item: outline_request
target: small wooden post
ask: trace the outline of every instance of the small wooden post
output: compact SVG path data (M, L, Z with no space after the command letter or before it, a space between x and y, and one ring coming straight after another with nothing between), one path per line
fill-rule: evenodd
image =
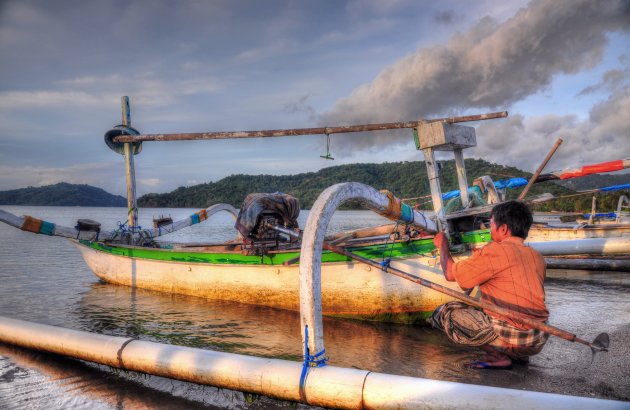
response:
M544 168L563 141L560 137L554 145L541 164L530 179L525 187L516 200L522 200L526 195Z
M468 207L469 203L467 180L463 154L463 149L454 149L454 155L455 161L461 200L462 204L462 209L466 209Z
M444 231L448 236L448 230L446 224L445 212L443 207L442 194L439 179L437 164L435 161L434 149L430 148L424 148L423 152L425 159L427 170L427 174L429 181L433 205L437 218L436 224L439 231Z
M594 219L596 212L597 195L595 193L592 198L592 203L591 212L588 220L588 224L591 225L594 223Z
M138 219L136 201L136 188L134 162L134 151L132 143L124 143L124 152L126 176L128 212L128 225L130 228L134 228L138 226ZM126 96L121 97L122 121L123 125L130 127L131 125L130 110L129 97Z

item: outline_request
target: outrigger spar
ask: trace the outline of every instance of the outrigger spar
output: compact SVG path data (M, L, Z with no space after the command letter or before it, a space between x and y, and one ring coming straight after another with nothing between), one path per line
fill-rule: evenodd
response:
M463 149L477 145L474 128L455 125L456 123L477 121L508 117L508 112L504 111L482 114L402 122L366 124L328 127L243 131L163 134L143 134L125 124L130 124L129 99L125 96L121 98L123 109L123 125L119 125L105 134L105 142L113 150L125 156L127 180L129 225L133 233L135 227L136 213L135 182L132 156L140 152L142 142L153 141L171 141L258 138L314 135L323 134L352 133L401 129L413 129L416 148L423 151L430 183L434 210L437 216L437 226L439 231L448 231L439 182L438 169L434 154L436 150L454 152L461 198L464 208L468 205L467 181L463 155Z
M204 133L147 134L131 135L122 135L111 138L114 143L133 143L151 141L174 141L197 140L253 138L296 136L328 134L365 132L368 131L378 131L400 129L412 129L417 128L422 125L439 122L451 124L501 118L508 117L508 111L497 112L477 115L450 117L415 121L356 125L328 127L247 131L210 132Z

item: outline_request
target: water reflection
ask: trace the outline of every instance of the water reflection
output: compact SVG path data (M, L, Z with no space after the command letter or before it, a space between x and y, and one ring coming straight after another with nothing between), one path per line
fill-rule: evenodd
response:
M82 329L99 333L131 337L158 342L265 357L279 358L300 361L302 352L299 314L295 312L230 302L208 300L182 295L165 295L161 293L139 289L135 291L127 287L96 283L83 296L73 312L73 319ZM354 367L388 373L427 377L446 377L451 379L459 373L461 366L453 363L463 362L468 353L452 345L441 333L427 327L405 326L331 318L324 318L324 334L327 352L333 366Z

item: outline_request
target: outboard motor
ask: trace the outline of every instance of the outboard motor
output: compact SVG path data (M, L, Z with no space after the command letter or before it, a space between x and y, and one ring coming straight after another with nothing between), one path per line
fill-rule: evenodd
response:
M256 193L250 194L245 198L234 226L242 234L244 241L244 248L251 254L262 255L271 250L289 247L296 242L299 231L297 219L300 211L299 201L293 196L277 192L278 193ZM297 235L288 235L271 227L277 227L294 231Z

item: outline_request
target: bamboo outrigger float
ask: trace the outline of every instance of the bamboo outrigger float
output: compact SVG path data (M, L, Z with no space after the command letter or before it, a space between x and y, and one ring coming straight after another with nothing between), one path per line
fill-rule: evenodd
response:
M352 409L393 409L448 408L485 409L491 407L502 408L506 402L518 403L521 409L621 409L627 407L627 403L616 401L475 385L378 373L360 369L329 366L311 369L304 383L300 383L303 368L301 363L284 360L254 357L195 348L169 345L121 337L103 335L0 317L0 342L8 343L106 365L111 367L251 393L329 408Z

